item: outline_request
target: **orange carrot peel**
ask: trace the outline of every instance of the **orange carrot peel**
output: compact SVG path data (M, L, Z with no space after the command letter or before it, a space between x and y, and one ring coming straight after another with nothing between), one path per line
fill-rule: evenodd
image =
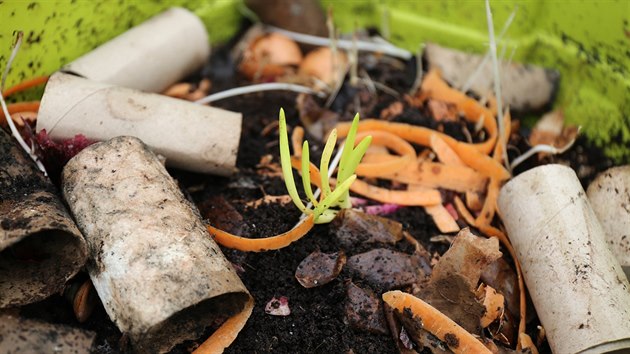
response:
M7 89L3 92L3 97L7 97L11 95L42 84L46 83L50 76L42 76L40 77L36 77L19 83Z
M449 348L455 353L467 353L488 354L492 353L483 344L471 334L445 315L430 305L413 295L396 290L387 292L383 294L382 298L388 305L404 314L408 310L416 317L421 321L422 327L434 335L447 344Z
M306 235L314 227L314 219L313 215L309 215L308 217L302 220L292 229L284 233L275 236L263 238L251 238L241 237L216 228L207 224L207 231L212 235L216 242L222 246L242 251L257 252L272 250L276 250L285 247Z
M251 315L254 305L253 297L252 299L251 295L248 301L240 312L227 320L203 343L192 353L195 354L209 354L222 353L229 345L233 343L236 338L245 325Z
M415 160L416 154L415 150L412 145L394 134L384 131L363 131L356 135L356 140L369 136L373 137L371 145L382 146L390 149L401 155L387 161L370 163L368 162L363 162L358 165L355 171L358 176L373 177L378 177L383 175L384 171L392 172L396 172L405 168Z

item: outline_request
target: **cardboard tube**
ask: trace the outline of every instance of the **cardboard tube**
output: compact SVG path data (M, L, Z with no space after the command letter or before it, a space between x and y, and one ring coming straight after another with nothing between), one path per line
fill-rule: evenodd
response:
M183 340L198 338L208 326L218 319L230 317L245 310L250 297L245 287L217 245L208 234L196 208L186 199L159 160L140 140L130 137L118 137L109 141L92 145L70 160L63 170L63 194L80 228L84 232L88 245L90 261L86 267L107 313L123 333L128 333L137 352L165 352Z
M500 214L523 270L524 278L541 322L545 329L553 353L601 353L630 348L630 286L619 264L606 245L604 233L573 170L562 165L545 165L530 170L514 178L502 188L498 202Z
M161 92L200 68L209 57L210 46L207 32L203 23L196 15L183 8L172 8L133 28L65 66L62 70L96 81L151 92Z
M124 135L135 136L144 141L153 151L166 157L167 165L196 172L226 175L234 172L240 137L242 118L241 114L168 97L92 81L63 73L55 73L49 80L42 99L38 115L37 130L45 129L53 139L67 139L83 133L88 139L101 141Z
M40 172L31 159L13 140L11 136L0 128L0 308L18 306L38 301L63 290L66 281L75 275L83 266L87 258L87 247L81 234L63 205L54 185Z
M598 175L591 183L587 189L587 194L596 215L605 232L607 242L609 247L622 266L627 277L630 279L630 165L611 168Z
M96 334L93 332L58 324L51 324L29 319L22 318L6 314L0 314L0 353L61 353L70 354L89 353L93 351L93 345Z

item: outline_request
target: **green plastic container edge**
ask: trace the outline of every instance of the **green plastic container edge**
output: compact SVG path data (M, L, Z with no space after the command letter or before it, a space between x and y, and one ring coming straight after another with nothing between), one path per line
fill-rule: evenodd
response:
M555 107L563 110L568 123L580 124L591 141L603 148L607 155L619 161L629 161L630 155L630 2L610 0L600 1L574 1L513 0L491 2L497 34L515 7L517 16L499 50L515 61L540 65L560 70L562 77ZM212 42L223 42L236 32L240 23L242 2L235 0L177 0L169 2L123 0L116 2L100 0L94 1L0 1L0 69L4 66L10 52L13 31L19 29L25 31L25 43L16 60L7 84L12 84L33 76L49 74L64 64L155 14L171 6L186 7L198 14L207 26ZM423 1L384 0L346 1L322 0L323 6L333 8L336 25L344 32L367 26L379 28L397 45L416 52L421 42L429 41L464 50L481 53L487 49L487 27L484 2L475 0Z

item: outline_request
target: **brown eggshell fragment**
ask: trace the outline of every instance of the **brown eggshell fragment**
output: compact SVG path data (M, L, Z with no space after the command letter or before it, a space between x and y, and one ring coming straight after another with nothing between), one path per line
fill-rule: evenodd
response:
M350 249L353 246L365 243L375 243L394 244L403 238L402 228L402 224L386 218L374 215L367 214L360 211L349 209L343 209L334 220L332 224L335 235L343 247Z
M307 76L312 76L324 82L329 85L332 85L338 81L345 72L348 62L347 56L342 51L337 51L335 69L333 69L333 55L331 49L328 47L321 47L308 53L302 62L299 67L299 74Z
M420 282L424 278L425 274L421 269L421 262L420 257L386 249L380 248L350 257L347 263L348 269L360 278L364 280L373 287L384 290L399 288Z
M249 47L245 52L240 65L240 70L248 79L253 79L258 76L262 78L280 76L287 72L287 67L293 65L299 65L302 61L303 57L300 49L296 42L281 34L277 33L271 33L259 37L253 40Z
M345 319L353 328L377 334L389 334L383 311L382 304L376 295L370 290L362 288L350 282L347 287L347 299L345 307Z
M331 253L323 253L319 251L315 251L305 258L298 266L295 275L298 282L305 288L311 288L323 285L328 283L335 279L338 276L346 262L346 254L342 251Z

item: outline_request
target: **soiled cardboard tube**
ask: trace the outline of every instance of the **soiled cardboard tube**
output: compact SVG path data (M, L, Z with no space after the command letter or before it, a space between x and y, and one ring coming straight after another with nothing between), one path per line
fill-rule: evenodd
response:
M87 353L91 352L96 334L93 332L58 324L51 324L38 321L0 313L0 353L53 353L76 354Z
M598 175L591 183L587 189L587 194L591 204L605 232L608 245L612 252L619 261L627 276L630 280L630 165L610 168Z
M198 338L206 327L218 319L229 317L246 310L250 297L245 287L217 245L208 234L195 207L186 199L159 160L140 140L132 137L118 137L109 141L91 145L68 162L62 175L64 197L87 240L90 260L87 267L94 286L109 316L123 333L128 333L136 351L150 353L167 351L181 341Z
M502 188L498 202L500 214L523 270L524 278L541 322L545 329L553 353L605 353L617 350L627 352L630 347L630 286L619 264L606 245L604 233L573 170L562 165L545 165L530 170L514 178Z
M63 70L92 80L149 92L161 92L171 85L179 81L200 68L208 58L210 51L210 46L207 32L203 23L196 15L183 8L172 8L133 28L65 66Z
M240 137L242 118L241 114L207 106L199 105L187 101L92 81L63 73L55 73L49 80L42 99L38 115L37 130L45 129L53 139L67 139L83 133L88 139L101 141L125 135L138 137L156 152L166 157L167 165L196 172L226 175L234 172Z
M65 283L83 267L87 258L87 246L81 234L67 211L50 180L42 174L32 161L4 130L0 128L0 308L18 306L38 301L63 290Z

